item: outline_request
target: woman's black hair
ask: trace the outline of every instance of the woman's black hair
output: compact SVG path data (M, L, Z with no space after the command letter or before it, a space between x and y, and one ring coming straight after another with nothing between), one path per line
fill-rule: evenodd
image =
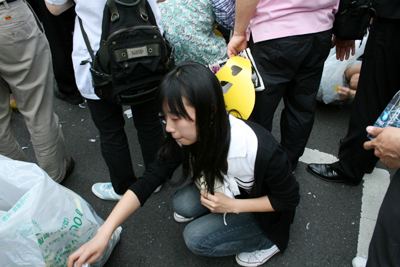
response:
M200 176L202 171L210 193L214 193L214 187L215 179L223 180L223 176L227 171L227 157L230 141L230 127L229 118L225 108L225 103L221 86L215 75L207 68L199 63L191 62L182 62L173 69L163 79L156 94L156 105L159 112L163 114L163 108L168 107L169 111L180 118L191 119L186 110L182 98L184 98L186 104L195 108L197 132L197 142L188 146L182 146L182 158L183 176L178 184L182 183L189 177L192 167L193 175L193 180ZM172 138L171 134L167 133L167 137L163 146L161 147L159 155L160 158L168 157L176 145L176 141Z

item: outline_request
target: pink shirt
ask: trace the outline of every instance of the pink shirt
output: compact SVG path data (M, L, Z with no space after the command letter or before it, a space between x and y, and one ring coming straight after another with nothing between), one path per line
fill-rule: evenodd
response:
M337 11L339 3L339 0L260 0L250 23L250 30L251 30L254 42L259 42L283 37L321 32L332 28L334 20L334 15Z

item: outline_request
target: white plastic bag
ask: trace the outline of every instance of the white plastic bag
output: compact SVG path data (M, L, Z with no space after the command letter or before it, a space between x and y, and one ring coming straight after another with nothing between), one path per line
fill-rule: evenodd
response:
M345 70L350 66L356 64L357 58L363 55L365 47L368 38L368 34L361 43L360 39L355 41L355 48L356 50L355 55L349 57L349 59L341 61L336 59L336 47L332 48L325 62L324 67L319 88L317 95L317 100L323 102L327 104L340 100L337 91L337 86L344 86L343 79L345 79L344 74Z
M4 214L0 219L0 266L67 266L67 259L70 254L94 237L98 229L104 222L95 212L87 202L74 192L56 183L40 168L36 164L12 160L0 155L0 215ZM114 233L104 253L92 266L102 266L109 257L113 249L119 240L122 228L120 226Z

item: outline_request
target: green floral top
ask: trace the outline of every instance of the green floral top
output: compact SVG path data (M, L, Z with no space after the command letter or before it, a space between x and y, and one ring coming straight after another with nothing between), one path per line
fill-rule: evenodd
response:
M160 23L166 33L166 38L175 48L175 57L176 63L183 61L194 61L205 65L227 57L226 50L227 50L225 40L214 32L215 15L212 8L210 0L168 0L158 4L162 14Z

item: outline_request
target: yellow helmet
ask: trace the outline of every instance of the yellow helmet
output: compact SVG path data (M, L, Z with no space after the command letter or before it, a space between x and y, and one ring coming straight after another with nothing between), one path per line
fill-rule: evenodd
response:
M231 113L232 115L246 119L250 116L253 110L255 102L255 94L254 85L251 78L252 76L252 72L250 60L236 56L229 59L225 65L219 71L216 75L220 82L223 88L224 98L227 111L233 110Z

